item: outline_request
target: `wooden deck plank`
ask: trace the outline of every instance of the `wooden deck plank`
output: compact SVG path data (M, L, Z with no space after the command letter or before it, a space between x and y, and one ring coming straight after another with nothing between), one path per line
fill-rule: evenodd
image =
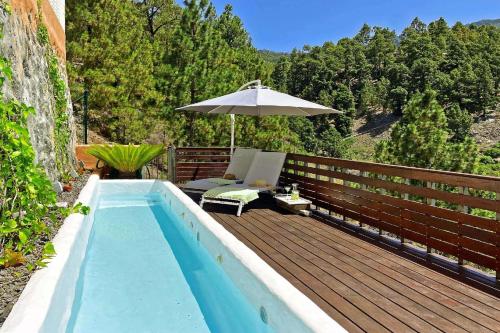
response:
M307 253L312 253L323 258L326 264L333 263L343 270L352 272L351 277L371 286L373 290L381 292L387 296L389 301L398 302L400 312L404 308L425 318L433 318L439 328L446 330L465 328L472 331L485 331L485 327L492 329L496 328L497 322L477 311L464 307L462 311L453 313L454 309L463 305L458 302L451 301L426 288L422 284L411 281L408 286L400 282L401 276L393 272L396 276L385 275L375 269L362 265L363 263L353 259L356 255L347 248L343 248L344 252L338 251L334 248L318 242L297 230L287 230L281 233L281 237L292 239L295 243L300 244ZM275 223L272 225L282 227L286 220L280 220L281 223ZM451 326L446 317L451 317L456 325ZM271 224L269 220L263 219L257 223ZM444 307L438 300L449 303ZM436 315L442 315L441 319L435 320ZM298 232L301 236L290 237ZM270 218L277 218L277 216L266 216ZM411 302L412 298L417 302ZM425 305L425 308L418 305ZM358 267L363 268L358 271ZM352 287L356 289L356 284ZM336 271L335 275L340 274Z
M307 285L297 278L287 270L276 262L258 247L255 245L243 235L231 226L232 223L228 224L224 222L227 217L218 217L216 213L212 213L213 218L214 217L225 227L239 239L245 242L245 244L255 252L279 273L300 290L326 312L336 320L336 321L350 332L363 332L363 330L349 319L341 314L333 307L322 298Z
M336 275L342 274L337 271L347 272L346 282L351 284L354 289L364 286L371 288L372 292L379 293L380 296L375 300L379 306L383 306L384 302L391 304L388 309L392 315L397 316L401 315L401 312L406 311L412 315L403 319L411 320L411 325L421 331L430 331L431 328L423 328L429 325L427 318L440 329L449 330L460 330L460 326L454 324L443 318L436 319L436 313L424 307L420 303L413 301L406 293L397 293L402 290L406 291L405 287L401 286L391 289L388 277L368 271L368 272L357 269L358 264L352 265L352 261L348 260L341 260L345 255L341 253L337 254L333 254L328 247L323 246L319 243L309 243L301 238L308 238L303 236L290 237L293 232L287 234L282 231L281 235L300 245L304 249L308 252L313 253L324 261L323 266L326 265L327 269ZM362 285L357 281L363 281Z
M357 292L360 296L366 298L367 301L378 306L386 312L384 315L389 318L393 317L403 323L408 323L409 327L402 327L397 329L408 331L413 330L431 332L440 331L405 309L400 307L391 300L375 290L379 286L371 284L365 280L366 277L358 277L350 275L339 269L333 263L336 261L328 261L333 258L327 258L318 253L317 249L306 249L307 244L299 239L294 239L285 233L280 232L266 227L255 220L254 225L263 232L273 237L284 246L300 255L320 269L330 275L321 279L329 284L336 284L341 283L352 290ZM448 328L452 327L457 330L460 328L448 322ZM365 282L360 284L353 277ZM394 328L400 324L394 324L388 326ZM322 275L315 274L316 278Z
M434 332L438 331L453 332L500 332L500 299L496 292L487 293L400 255L368 240L363 236L358 236L339 227L325 223L319 219L285 214L272 205L259 203L253 205L239 217L235 216L233 207L225 207L206 204L205 208L220 223L254 251L272 267L350 332L381 332L385 331L400 332Z
M356 324L365 331L374 332L390 332L384 327L353 305L347 301L321 281L317 279L304 267L298 265L262 240L251 233L241 224L231 221L231 226L235 229L245 234L248 240L257 246L276 262L282 266L285 265L287 270L315 292L322 298L331 305L346 318L356 318ZM335 314L330 314L336 320ZM227 219L224 219L224 222L228 223Z
M398 331L405 331L409 332L413 330L402 321L392 315L390 311L396 311L395 307L387 309L378 304L383 301L372 294L368 298L369 288L363 288L360 283L358 289L344 282L349 279L344 277L339 277L340 273L333 275L330 274L323 269L321 264L316 261L313 255L305 251L298 251L293 243L283 241L279 235L274 235L274 231L267 229L262 229L259 225L259 220L252 216L248 215L243 218L252 224L251 232L260 238L266 237L266 242L285 256L308 271L317 279L328 286L349 302L388 329L393 328ZM288 248L285 244L290 246Z
M449 285L449 278L438 274L432 276L433 271L428 269L423 270L423 272L416 272L416 268L422 268L414 264L403 258L395 257L389 252L379 249L374 249L379 251L374 251L372 247L370 251L359 248L352 250L364 255L368 258L382 264L387 267L417 282L459 302L480 312L487 316L494 318L500 317L500 313L498 310L498 298L493 297L475 289L458 282L453 285ZM351 243L343 243L342 233L329 233L336 230L336 229L324 224L324 228L317 228L317 225L303 224L307 221L294 220L299 224L308 227L302 230L315 238L319 238L328 244L333 240L337 243L348 245ZM459 284L463 288L454 288ZM413 266L402 265L403 263L409 264ZM456 290L466 291L466 294ZM381 259L386 257L389 261ZM426 276L425 273L432 273ZM474 290L476 293L469 292Z

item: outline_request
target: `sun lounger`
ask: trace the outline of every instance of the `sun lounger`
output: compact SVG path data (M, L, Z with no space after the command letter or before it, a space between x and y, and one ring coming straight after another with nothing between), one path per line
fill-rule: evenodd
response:
M236 148L230 163L225 173L225 176L229 175L233 175L235 179L214 178L202 179L191 181L181 186L182 189L187 192L194 192L203 193L211 189L221 186L233 185L235 184L242 183L246 176L256 153L261 151L260 149L242 148Z
M238 206L237 216L240 216L244 206L250 202L259 198L259 193L272 191L278 182L284 163L286 157L286 153L267 152L258 152L255 156L247 175L243 183L212 188L204 193L199 206L203 207L204 203L213 203Z

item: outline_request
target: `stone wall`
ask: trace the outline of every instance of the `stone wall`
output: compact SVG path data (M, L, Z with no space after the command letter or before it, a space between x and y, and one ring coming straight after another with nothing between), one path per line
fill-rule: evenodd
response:
M55 139L54 132L55 102L52 89L52 83L49 78L47 56L50 46L42 46L37 40L36 33L31 26L26 24L21 15L15 11L9 15L0 10L0 22L3 26L3 37L0 41L0 54L11 61L13 72L13 81L7 81L3 88L4 98L14 98L36 109L36 114L29 118L29 129L32 144L35 150L38 163L44 167L50 179L55 183L60 176L55 163ZM70 160L74 164L68 167L69 173L74 173L76 163L74 152L76 138L74 128L71 99L67 88L68 111L70 120L71 138L67 151ZM61 60L61 73L67 82L66 71Z
M41 16L43 23L47 28L52 46L62 60L65 61L66 53L65 42L66 44L65 31L65 13L64 15L65 4L65 0L5 0L10 2L13 11L20 16L24 23L33 29L37 28L39 15Z

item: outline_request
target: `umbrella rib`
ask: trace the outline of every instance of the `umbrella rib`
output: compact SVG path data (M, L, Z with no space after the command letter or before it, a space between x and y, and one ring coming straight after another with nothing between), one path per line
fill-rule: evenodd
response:
M228 111L227 110L226 115L231 113L231 112L235 107L235 105L232 105Z
M306 115L304 116L311 116L311 114L305 111L300 107L297 107L297 109L298 109Z
M225 105L221 105L217 106L217 107L213 109L206 113L211 114L218 109L224 106L227 106Z

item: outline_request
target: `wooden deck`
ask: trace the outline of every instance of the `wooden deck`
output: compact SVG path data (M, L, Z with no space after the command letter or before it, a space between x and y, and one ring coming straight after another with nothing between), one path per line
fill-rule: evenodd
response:
M500 293L496 286L483 291L446 274L430 267L424 260L419 261L395 248L338 224L325 222L319 219L286 214L272 205L261 202L252 205L238 218L233 207L216 206L207 204L205 208L212 216L283 276L350 332L439 332L500 332Z

